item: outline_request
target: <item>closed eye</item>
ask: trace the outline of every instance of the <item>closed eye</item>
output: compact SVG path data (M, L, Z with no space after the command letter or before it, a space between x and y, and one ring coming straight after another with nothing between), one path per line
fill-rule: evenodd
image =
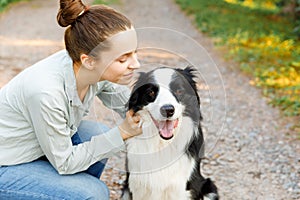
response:
M128 59L127 56L125 57L123 57L117 60L121 63L125 63L127 60Z
M133 56L135 56L137 54L137 50L134 51L129 53L123 54L120 58L119 56L118 60L120 63L125 63L128 59L128 57Z

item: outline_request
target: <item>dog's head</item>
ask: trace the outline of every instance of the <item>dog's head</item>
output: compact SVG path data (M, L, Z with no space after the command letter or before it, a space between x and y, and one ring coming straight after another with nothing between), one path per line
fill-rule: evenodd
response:
M134 87L128 103L128 108L133 110L134 112L145 111L150 115L152 120L157 128L162 139L166 140L171 139L174 135L175 131L178 127L180 120L185 116L190 117L195 123L199 123L201 116L199 107L200 103L199 97L197 93L194 71L195 71L191 66L184 69L176 69L163 67L165 68L158 68L149 72L141 74Z

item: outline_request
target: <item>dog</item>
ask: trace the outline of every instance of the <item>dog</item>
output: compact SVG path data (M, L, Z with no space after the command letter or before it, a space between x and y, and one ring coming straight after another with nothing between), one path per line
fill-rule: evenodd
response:
M143 132L141 135L131 138L126 141L127 151L126 161L127 177L124 183L123 193L121 199L126 200L196 200L204 199L218 200L219 197L216 185L208 178L205 178L201 175L200 168L201 159L204 154L204 142L201 124L200 99L197 92L196 81L196 71L193 66L188 66L184 69L176 69L168 67L160 67L148 72L142 72L139 77L134 86L127 106L141 116L141 120Z

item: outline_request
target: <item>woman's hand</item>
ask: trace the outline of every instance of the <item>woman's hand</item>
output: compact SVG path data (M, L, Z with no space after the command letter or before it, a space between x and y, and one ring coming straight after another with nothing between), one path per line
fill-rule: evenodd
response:
M134 136L140 135L142 133L142 129L140 125L140 116L136 115L132 110L130 110L126 113L126 117L122 124L118 127L120 131L122 139L125 140Z

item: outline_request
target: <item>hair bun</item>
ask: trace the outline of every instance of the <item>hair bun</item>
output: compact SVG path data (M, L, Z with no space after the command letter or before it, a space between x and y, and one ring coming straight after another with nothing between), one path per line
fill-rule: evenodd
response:
M72 24L77 18L86 8L86 7L82 2L81 0L60 0L60 8L57 15L57 21L60 26L65 27L66 27Z

